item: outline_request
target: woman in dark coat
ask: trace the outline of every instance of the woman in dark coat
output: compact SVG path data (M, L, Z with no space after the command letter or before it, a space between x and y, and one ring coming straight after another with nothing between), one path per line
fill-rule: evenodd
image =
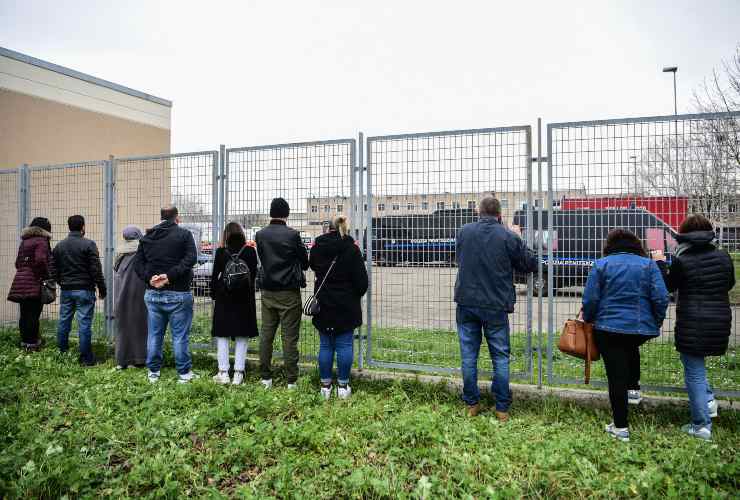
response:
M679 352L684 369L685 382L690 404L692 423L683 427L684 431L697 438L711 439L711 418L717 416L717 404L707 378L705 363L705 356L722 356L727 350L732 324L732 316L729 299L729 292L735 285L734 265L728 253L717 246L714 232L711 222L701 215L691 215L683 222L676 239L679 244L669 266L662 255L654 256L663 271L668 291L678 291L676 308L675 345Z
M141 230L135 226L127 226L123 231L124 243L118 250L114 266L114 308L116 321L115 352L117 367L121 369L131 366L143 367L146 362L148 329L147 322L147 312L144 296L146 289L146 283L140 278L135 269L139 239L143 236Z
M235 222L230 222L225 226L220 247L216 250L210 284L210 296L215 301L213 317L212 334L217 341L218 374L212 378L218 383L229 384L229 338L235 340L235 355L233 384L238 385L243 382L246 363L247 347L247 339L258 335L254 286L257 270L257 255L255 249L246 245L246 238L242 226ZM227 290L224 280L227 264L234 258L240 259L249 268L249 280L241 287L235 290Z
M338 397L344 399L351 395L349 377L354 355L353 350L354 330L362 324L361 298L365 295L368 287L368 278L361 252L348 232L348 222L346 217L340 216L334 219L329 227L329 231L316 239L310 253L309 264L316 276L314 290L320 308L319 313L313 316L313 324L320 333L320 347L318 359L322 396L327 399L331 396L333 359L336 352L337 366Z
M40 326L39 320L43 307L41 300L41 282L53 276L53 262L50 244L51 236L51 226L48 218L38 217L33 219L30 225L22 231L21 240L15 265L16 273L8 295L8 300L20 304L20 310L19 327L21 336L21 347L31 350L38 350L41 346L41 342L39 330Z

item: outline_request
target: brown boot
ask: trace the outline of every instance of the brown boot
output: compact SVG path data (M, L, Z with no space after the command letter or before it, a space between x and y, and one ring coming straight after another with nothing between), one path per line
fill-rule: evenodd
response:
M495 414L499 421L503 423L507 422L509 419L509 414L508 412L504 412L496 411Z
M480 412L480 405L481 404L477 403L476 404L467 406L467 415L470 417L477 417Z

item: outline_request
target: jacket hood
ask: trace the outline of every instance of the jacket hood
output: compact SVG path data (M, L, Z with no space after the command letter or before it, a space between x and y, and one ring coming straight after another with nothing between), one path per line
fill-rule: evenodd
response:
M716 234L712 231L694 231L689 233L679 234L676 237L677 242L682 243L686 243L692 245L705 245L712 244L716 238Z
M34 237L43 237L49 239L53 238L52 237L51 233L39 227L35 226L30 226L23 229L21 235L21 239L28 239Z
M162 239L167 236L170 231L178 225L172 220L166 220L151 228L147 230L145 236L141 237L141 241L152 242Z
M340 238L339 233L335 231L331 231L316 238L315 242L314 249L318 249L323 252L332 259L345 251L354 244L354 239L348 235L343 238Z

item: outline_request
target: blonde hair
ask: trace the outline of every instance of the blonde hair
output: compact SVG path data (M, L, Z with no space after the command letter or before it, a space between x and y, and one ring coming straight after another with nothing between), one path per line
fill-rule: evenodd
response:
M331 224L331 228L338 231L343 239L345 237L349 234L349 222L347 217L343 215L338 216L334 217Z

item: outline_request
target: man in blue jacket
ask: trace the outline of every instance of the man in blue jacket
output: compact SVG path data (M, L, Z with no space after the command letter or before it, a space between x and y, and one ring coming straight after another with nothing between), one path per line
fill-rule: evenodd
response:
M500 202L492 196L486 196L479 204L479 221L464 225L458 233L456 243L456 254L458 269L454 298L457 305L456 319L461 352L463 381L463 400L468 406L468 414L475 417L480 411L480 395L477 378L478 357L483 333L486 339L494 370L494 375L491 390L495 397L496 414L500 421L508 421L508 411L512 401L509 383L510 330L508 314L513 313L516 295L513 279L513 272L530 273L537 269L537 259L533 251L529 249L519 236L502 224Z

